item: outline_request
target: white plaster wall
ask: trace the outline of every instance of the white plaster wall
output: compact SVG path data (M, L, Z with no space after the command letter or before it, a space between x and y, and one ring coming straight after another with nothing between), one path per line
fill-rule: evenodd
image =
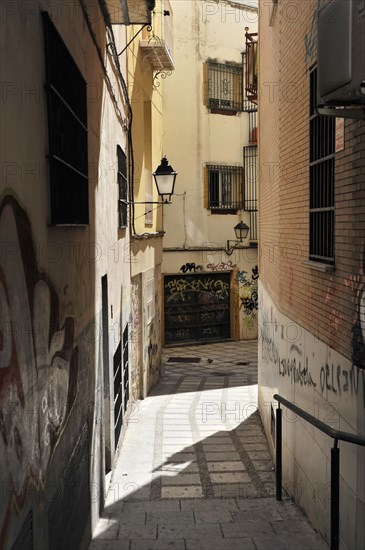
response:
M365 371L354 367L348 359L336 352L302 327L281 313L263 285L259 282L259 406L265 428L272 451L274 447L271 432L271 405L276 406L272 396L277 393L336 429L365 436ZM283 485L305 511L312 522L329 541L330 530L329 516L330 510L330 451L333 440L283 407ZM364 476L365 462L365 448L339 442L340 454L340 534L342 547L351 550L365 548L365 494Z
M182 0L174 0L172 4L174 12L174 55L176 70L164 81L164 150L178 174L176 186L172 204L164 208L164 225L166 232L163 246L196 246L206 242L221 243L234 238L233 228L240 219L239 215L213 215L203 207L203 168L206 162L243 165L243 146L248 144L248 113L239 113L235 116L211 114L203 104L203 63L209 58L221 62L230 62L241 63L241 53L244 49L244 27L249 26L251 32L256 32L258 16L255 11L246 11L240 6L224 2L194 2ZM248 214L241 212L244 222L249 223Z
M203 171L206 163L234 165L243 165L243 147L249 143L248 113L239 113L235 116L211 114L203 103L203 63L211 58L219 62L241 63L244 47L244 29L247 25L252 33L257 30L258 16L254 9L248 10L237 4L229 2L193 2L186 0L172 0L174 15L174 57L176 70L164 80L164 149L173 167L178 173L172 204L164 207L164 248L182 248L179 252L164 252L162 269L163 273L177 273L184 263L193 262L206 268L207 264L236 264L238 270L251 272L251 268L257 264L257 249L242 251L227 255L224 250L228 239L233 240L235 236L233 228L241 219L249 225L249 214L241 211L233 215L217 215L204 208L204 192ZM222 248L209 254L205 252L195 252L192 248L205 246ZM240 337L247 337L247 329L240 311L241 318ZM256 331L250 333L253 338Z

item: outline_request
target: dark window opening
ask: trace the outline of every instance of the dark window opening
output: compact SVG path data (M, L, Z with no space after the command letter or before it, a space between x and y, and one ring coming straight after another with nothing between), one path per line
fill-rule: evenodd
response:
M89 224L88 207L88 147L87 124L87 97L86 82L47 13L43 12L44 31L48 122L50 180L51 224L56 225Z
M118 202L119 206L119 228L123 228L127 227L128 223L128 204L127 175L127 159L125 153L118 145L117 149L118 165L118 176L119 198Z
M242 208L242 167L238 166L214 165L207 165L208 179L208 207L212 210L229 211L236 212L237 210Z
M331 117L318 115L316 111L317 103L317 71L316 66L310 74L310 195L309 224L310 228L309 239L309 259L318 262L333 265L334 261L334 212L335 208L334 195L335 173L335 118Z

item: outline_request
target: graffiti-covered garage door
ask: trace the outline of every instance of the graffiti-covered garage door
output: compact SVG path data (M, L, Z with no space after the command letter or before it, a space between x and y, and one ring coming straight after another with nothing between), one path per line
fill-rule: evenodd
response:
M165 344L225 339L230 337L230 273L201 273L185 275L164 275L164 320Z

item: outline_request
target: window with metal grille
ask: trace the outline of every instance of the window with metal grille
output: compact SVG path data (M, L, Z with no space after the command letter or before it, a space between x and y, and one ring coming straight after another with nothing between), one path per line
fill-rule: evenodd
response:
M114 429L115 445L115 449L117 448L121 431L123 420L123 389L122 384L123 380L122 359L122 354L121 341L120 341L113 357L113 374L114 396Z
M118 171L118 175L117 175L119 191L119 197L118 201L119 209L119 228L123 228L127 227L128 223L128 208L127 173L127 159L125 154L121 147L117 145Z
M334 203L335 163L335 118L331 117L318 115L316 110L317 104L317 70L315 66L310 73L310 198L310 211L309 259L315 261L328 264L334 264Z
M57 225L88 224L88 151L87 128L87 96L86 83L75 62L47 13L43 12L47 101L49 150L51 223Z
M123 331L123 338L122 342L123 346L123 401L124 413L126 413L129 400L129 342L129 338L128 334L129 334L128 324L127 323Z
M232 211L234 212L242 208L242 167L238 166L214 165L206 165L207 177L207 186L208 196L207 207L213 211Z
M217 112L223 114L232 114L243 110L243 76L242 65L223 64L209 61L204 64L205 83L204 81L205 91L204 89L205 104L210 108L211 112Z
M254 146L247 146L243 148L244 172L244 195L243 206L244 210L250 212L250 232L249 237L251 241L257 241L258 236L257 233L257 178L257 146L253 145Z

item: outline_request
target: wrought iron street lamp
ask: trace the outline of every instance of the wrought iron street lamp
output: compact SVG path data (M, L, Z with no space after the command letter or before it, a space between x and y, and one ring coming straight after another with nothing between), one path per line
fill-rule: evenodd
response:
M234 228L236 239L237 240L227 240L227 254L230 255L232 254L234 249L236 249L239 245L246 238L248 234L249 228L244 222L240 221Z
M171 203L171 196L174 192L174 188L177 174L169 164L166 156L164 156L161 161L160 165L157 167L156 171L152 174L154 178L159 196L162 198L162 203L159 201L150 201L144 202L136 201L132 201L128 204L167 204Z
M177 174L169 164L166 156L164 156L161 161L161 163L153 174L159 196L161 196L165 204L171 202L171 196L174 191L175 182Z

